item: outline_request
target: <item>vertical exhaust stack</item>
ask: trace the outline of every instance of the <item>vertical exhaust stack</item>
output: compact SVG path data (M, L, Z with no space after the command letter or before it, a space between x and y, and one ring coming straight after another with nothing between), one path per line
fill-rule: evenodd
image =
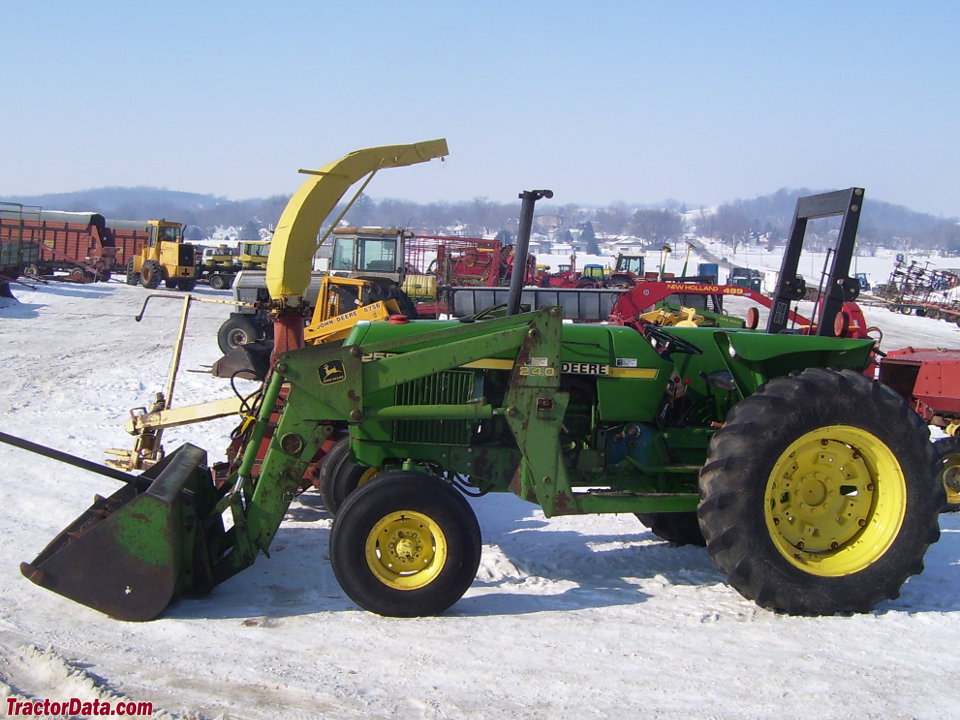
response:
M554 193L550 190L534 190L521 192L518 197L522 200L522 204L517 239L514 249L514 257L508 295L507 312L508 316L519 314L522 289L526 275L529 246L535 202L543 198L551 199Z

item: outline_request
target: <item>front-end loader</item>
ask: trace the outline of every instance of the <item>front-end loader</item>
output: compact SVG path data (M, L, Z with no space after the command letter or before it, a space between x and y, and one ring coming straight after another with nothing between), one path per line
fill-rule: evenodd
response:
M128 258L126 283L132 285L140 284L147 289L157 289L162 282L167 287L189 292L196 286L197 272L194 245L183 242L182 224L163 220L152 220L147 222L149 237L138 253Z
M398 166L446 154L445 142L428 144L362 151L330 166L290 202L302 208L283 215L270 256L271 296L278 299L278 337L288 334L237 438L242 448L224 483L214 482L203 450L186 444L140 476L126 476L122 490L100 499L22 570L35 583L123 620L148 620L179 596L204 593L265 555L307 468L320 459L333 481L354 482L333 507L330 560L343 590L361 607L390 617L439 614L458 600L473 582L482 550L480 527L466 496L508 491L539 505L546 516L589 513L634 513L659 536L675 542L703 544L735 589L764 607L799 615L865 611L896 595L908 576L921 571L925 549L939 537L938 517L943 498L927 427L899 395L862 374L876 346L868 339L716 327L634 327L564 323L558 307L490 319L422 320L356 324L342 344L303 345L299 298L310 277L302 257L309 257L322 216L296 227L316 207L308 198L328 178L336 190L384 155ZM847 286L840 282L831 294L841 298Z

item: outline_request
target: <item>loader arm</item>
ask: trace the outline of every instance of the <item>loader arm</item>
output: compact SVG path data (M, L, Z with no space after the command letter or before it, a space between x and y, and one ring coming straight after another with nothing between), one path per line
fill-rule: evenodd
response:
M317 344L280 356L241 465L217 511L232 510L234 533L220 548L212 573L219 583L252 564L260 552L267 553L306 468L337 425L343 426L373 419L480 419L503 413L519 426L537 428L536 440L553 451L533 453L524 445L523 462L528 476L540 478L548 476L563 482L566 491L570 485L557 461L560 453L558 436L567 394L556 392L558 376L554 373L547 378L527 377L515 371L506 407L496 407L484 401L457 405L407 406L403 405L371 406L368 398L404 382L440 373L500 352L517 352L516 367L526 366L531 351L549 354L549 368L559 367L561 315L558 308L545 308L537 312L492 320L479 324L466 324L377 343L339 347ZM289 382L289 392L256 478L251 471L281 385ZM552 509L556 486L545 489L534 484L530 490ZM545 392L559 399L547 409L537 408ZM364 355L384 356L373 362L363 362ZM409 352L393 355L392 351L413 347ZM549 466L540 466L545 455Z
M274 235L266 269L266 284L271 297L282 305L298 305L309 284L313 256L317 248L317 236L323 222L350 187L365 176L372 175L381 168L406 166L428 161L449 154L445 138L411 144L373 147L355 151L314 171L302 171L310 176L293 195L281 215Z

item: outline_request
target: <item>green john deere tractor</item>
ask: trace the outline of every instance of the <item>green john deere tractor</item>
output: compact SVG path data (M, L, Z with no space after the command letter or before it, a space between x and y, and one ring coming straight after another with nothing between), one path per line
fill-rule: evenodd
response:
M481 322L427 321L359 324L342 347L310 346L283 354L263 390L258 420L248 428L244 455L225 486L213 486L202 450L186 445L108 499L101 499L22 571L37 583L122 619L150 619L178 595L201 593L253 563L259 551L266 551L308 466L328 449L324 487L335 515L329 554L344 591L364 608L394 617L440 613L459 599L473 581L481 553L480 527L464 495L507 490L541 506L546 516L582 513L635 513L659 535L674 542L703 544L735 589L763 606L792 613L863 611L896 594L907 577L921 570L925 548L937 539L943 491L932 470L935 459L927 428L899 395L862 375L873 341L713 328L650 328L647 337L628 327L564 324L557 309L545 310ZM85 580L85 568L105 561L117 569L115 583ZM258 450L278 412L266 455L258 460Z
M851 190L800 199L794 228L766 331L732 328L587 325L565 323L556 306L494 319L358 323L341 346L317 345L280 351L256 401L255 419L236 434L241 449L225 480L213 481L204 450L186 444L137 477L110 470L126 486L94 504L21 571L38 584L117 618L142 621L156 616L176 597L207 592L266 553L309 466L319 463L321 491L334 518L329 546L333 569L345 592L361 607L388 616L439 614L458 600L473 582L481 555L481 530L466 496L509 491L540 506L545 515L633 512L658 535L676 543L702 544L734 588L763 607L802 615L866 610L897 594L908 577L922 570L925 551L939 536L938 517L945 496L927 426L900 395L863 374L875 349L874 340L836 337L832 321L860 287L846 277L863 190ZM844 214L840 243L814 334L789 332L789 305L806 291L796 269L806 218ZM418 148L379 148L348 156L307 182L337 179L363 165L404 164L447 153L445 142ZM283 233L278 230L270 260L284 257ZM523 216L532 222L532 203L543 190L526 197ZM84 461L41 449L76 465ZM303 235L312 243L317 231L312 224ZM296 314L289 327L303 326Z

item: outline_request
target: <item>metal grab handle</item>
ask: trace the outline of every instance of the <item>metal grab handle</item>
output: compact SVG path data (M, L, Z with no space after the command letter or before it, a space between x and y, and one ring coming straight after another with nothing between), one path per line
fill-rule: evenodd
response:
M179 299L183 297L189 298L191 302L201 302L215 304L221 304L241 307L258 308L258 303L234 300L228 300L204 298L190 295L183 296L172 294L149 294L145 299L143 305L139 314L134 318L137 322L141 321L144 315L148 301L152 298Z

